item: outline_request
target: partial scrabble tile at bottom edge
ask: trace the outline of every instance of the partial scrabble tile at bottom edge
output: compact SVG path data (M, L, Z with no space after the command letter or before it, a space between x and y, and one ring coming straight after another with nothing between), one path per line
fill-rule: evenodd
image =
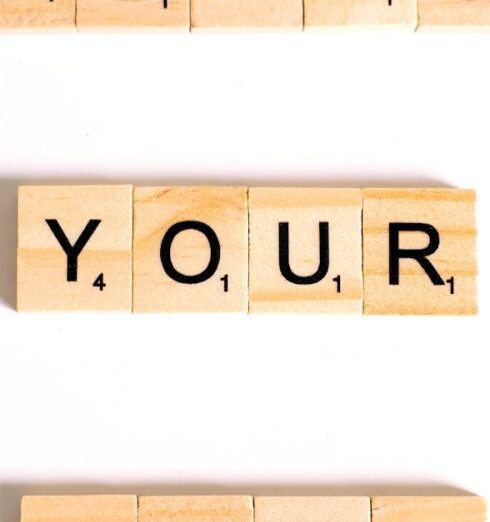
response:
M0 31L7 29L75 29L76 0L0 0Z
M151 497L139 496L138 522L172 522L176 521L183 522L253 522L254 518L253 500L252 496L171 496Z
M137 497L133 495L88 495L84 496L29 496L23 497L21 505L21 522L137 522Z
M26 496L22 498L20 522L173 522L288 522L406 522L486 522L486 499L474 496L448 496L426 497L415 496L341 497L305 497L199 496L163 496L109 495L82 495L78 496Z
M484 498L473 496L447 497L372 497L372 522L486 522L486 504Z
M77 0L77 12L76 23L78 29L129 29L144 30L153 29L158 30L162 29L188 31L190 27L190 7L189 0L149 0L142 2L138 0L126 0L122 2L118 0Z
M323 29L372 28L380 29L389 28L404 29L414 31L417 25L417 0L395 0L391 1L367 0L304 0L304 30L314 29L319 30Z
M301 31L303 27L303 7L302 0L270 0L266 2L262 0L228 0L224 2L220 0L191 0L191 30L259 30L263 29L288 30L296 30Z
M419 0L418 9L418 18L419 16L418 30L444 30L448 29L469 30L490 30L490 2L487 0L477 0L473 1L459 0Z
M255 522L352 522L371 522L370 497L258 497L254 498L255 514Z

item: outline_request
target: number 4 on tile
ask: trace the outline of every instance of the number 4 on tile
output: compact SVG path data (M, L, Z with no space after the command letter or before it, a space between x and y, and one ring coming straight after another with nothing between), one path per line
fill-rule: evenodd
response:
M104 274L102 273L98 275L93 284L94 289L95 288L100 288L98 289L102 292L107 285L104 280Z

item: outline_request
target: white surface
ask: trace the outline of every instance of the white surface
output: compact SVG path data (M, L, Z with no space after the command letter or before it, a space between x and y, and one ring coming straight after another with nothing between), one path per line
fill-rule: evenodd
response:
M488 430L489 353L490 94L490 35L343 33L327 35L70 35L0 36L0 299L0 483L0 521L17 521L19 495L36 492L276 492L341 494L470 492L490 496ZM18 315L13 311L15 276L15 190L18 183L78 182L205 183L437 186L475 187L479 195L480 316L473 318L365 318L324 316L210 316Z

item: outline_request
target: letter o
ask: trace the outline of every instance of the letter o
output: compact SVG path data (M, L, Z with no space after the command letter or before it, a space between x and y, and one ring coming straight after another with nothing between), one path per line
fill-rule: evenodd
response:
M199 221L184 221L173 224L166 232L162 240L160 252L160 257L163 268L165 272L170 278L179 283L186 284L196 284L204 282L213 276L218 268L220 260L220 245L218 237L212 228L208 225ZM193 275L184 274L177 270L174 265L171 258L171 248L173 241L178 234L187 230L195 230L203 234L209 242L210 248L210 259L208 265L201 273Z

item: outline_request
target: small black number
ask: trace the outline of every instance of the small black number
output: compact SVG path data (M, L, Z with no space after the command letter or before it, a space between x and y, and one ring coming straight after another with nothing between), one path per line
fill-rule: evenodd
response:
M163 0L163 8L166 9L168 8L168 0Z
M336 283L337 289L337 293L341 293L341 276L339 275L332 279Z
M94 289L95 288L100 288L98 289L102 292L107 285L106 284L104 281L104 275L102 272L96 279L93 284Z
M392 0L388 0L388 5L391 6L392 6Z
M229 287L228 283L229 281L228 274L227 274L221 278L220 281L222 281L224 285L224 291L225 293L228 292Z
M454 276L450 278L445 282L450 285L450 293L452 296L455 292L455 281Z

